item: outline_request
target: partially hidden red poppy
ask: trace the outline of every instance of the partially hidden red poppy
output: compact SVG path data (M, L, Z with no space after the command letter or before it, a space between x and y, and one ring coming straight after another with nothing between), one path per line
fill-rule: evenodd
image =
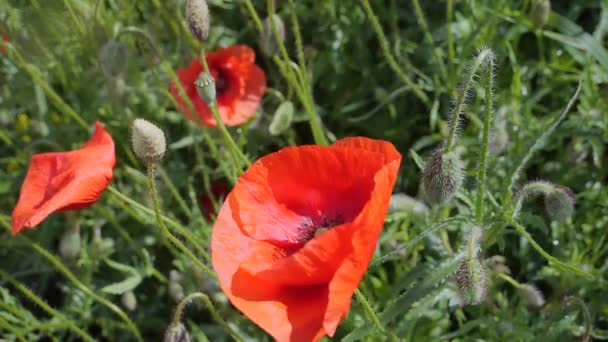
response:
M12 214L12 235L19 233L24 227L33 228L54 212L59 211L75 210L85 208L95 203L111 181L115 164L115 152L114 141L100 123L96 122L94 135L80 149L64 152L54 152L37 154L33 155L25 178L21 188L20 196Z
M259 159L242 175L222 206L213 230L211 242L213 266L218 275L221 288L233 304L254 322L279 341L316 341L326 335L331 336L349 311L351 299L371 260L387 211L402 157L390 143L361 137L343 139L328 147L316 146L288 147Z
M217 214L217 211L215 207L214 203L221 205L223 201L226 197L230 191L230 188L226 182L220 180L212 183L211 186L210 193L205 192L199 196L199 203L203 214L208 220L212 220Z
M1 45L0 49L0 53L5 54L8 52L8 48L6 47L4 43L8 43L10 40L9 35L5 33L3 34L2 35L2 39L3 43Z
M243 45L236 45L225 48L213 52L206 53L206 58L210 72L215 80L217 102L220 116L226 126L236 126L244 123L250 119L258 109L266 89L266 80L264 71L255 64L255 52L250 48ZM199 120L206 126L213 127L217 126L208 106L200 96L194 83L203 70L202 62L197 58L188 66L177 71L177 76L186 94L196 110L196 114L192 113L187 103L182 97L177 86L171 81L170 92L187 118L195 122ZM193 115L197 115L198 119Z

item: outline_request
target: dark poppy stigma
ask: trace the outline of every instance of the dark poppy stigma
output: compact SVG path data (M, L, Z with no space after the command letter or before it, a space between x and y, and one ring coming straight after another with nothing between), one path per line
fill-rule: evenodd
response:
M341 214L331 217L321 213L321 217L317 221L311 220L298 228L301 233L301 240L302 245L325 232L337 226L346 223L343 217Z

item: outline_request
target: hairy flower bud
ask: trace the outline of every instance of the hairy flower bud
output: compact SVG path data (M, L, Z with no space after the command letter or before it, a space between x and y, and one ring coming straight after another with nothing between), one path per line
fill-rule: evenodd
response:
M135 295L132 291L128 291L124 293L123 294L121 300L124 307L129 311L134 311L137 307L137 301Z
M60 241L59 246L59 254L63 257L67 259L71 259L75 258L79 255L81 248L81 238L80 234L79 229L70 229L64 233Z
M527 304L531 307L538 308L542 307L545 303L544 297L542 293L536 286L529 284L521 284L520 290Z
M389 212L406 212L412 214L416 216L421 216L427 213L429 209L426 204L412 197L405 194L400 193L396 193L391 196L389 207Z
M114 40L110 40L102 47L99 53L99 58L102 71L107 78L114 78L120 76L125 71L127 64L127 47L124 43Z
M164 342L191 342L192 340L190 335L185 326L181 322L176 324L171 324L165 333Z
M210 104L214 102L216 98L216 92L215 81L213 77L210 73L206 72L202 72L195 81L194 83L196 87L198 93L201 98L208 104Z
M567 220L574 213L575 198L572 190L564 186L554 186L554 190L545 194L544 201L546 211L548 215L552 220L560 222Z
M460 265L455 275L455 278L459 293L465 304L470 305L477 305L482 303L485 299L487 295L488 283L487 271L479 258L473 258L471 259L465 259Z
M532 23L537 29L543 28L547 24L551 10L551 4L550 0L533 0L531 6L529 16Z
M436 150L427 162L422 173L422 188L423 194L428 203L433 204L437 204L444 203L452 199L461 186L463 181L463 164L455 152L451 152L443 154L442 150Z
M164 156L166 149L166 142L164 134L162 130L152 123L143 119L135 119L132 124L131 128L132 134L132 145L134 152L139 159L147 165L153 163L159 162Z
M264 19L263 24L263 29L260 35L260 44L263 52L268 56L272 56L277 53L279 49L273 29L271 20L274 21L274 25L275 25L281 42L284 42L286 34L284 24L281 18L277 14L273 14L273 15Z
M186 16L189 27L193 35L198 39L202 41L206 40L208 38L210 27L210 18L208 6L206 0L187 0L186 7Z

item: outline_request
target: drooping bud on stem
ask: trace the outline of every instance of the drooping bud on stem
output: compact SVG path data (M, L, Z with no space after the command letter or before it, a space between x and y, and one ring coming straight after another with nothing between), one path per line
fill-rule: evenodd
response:
M166 142L164 134L162 130L152 123L143 119L135 119L132 124L131 128L132 138L132 143L133 151L140 160L147 165L159 162L163 157L166 151Z
M533 0L531 6L530 10L529 17L532 23L537 29L541 29L547 24L551 10L551 4L550 0Z
M487 295L488 283L488 278L486 269L479 255L482 235L482 228L478 226L472 226L470 230L468 238L464 242L464 248L465 258L456 272L455 277L456 283L463 302L468 305L477 305L482 303L485 299Z
M67 259L74 259L80 254L81 246L80 226L78 222L75 222L73 227L69 228L63 235L60 241L59 246L59 254L63 257Z
M124 307L129 311L134 311L137 307L137 300L133 291L127 291L122 294L121 301Z
M195 81L194 83L196 87L197 91L199 95L207 104L211 104L215 101L216 97L216 93L215 80L212 75L208 72L202 72Z
M275 27L281 42L284 42L286 34L284 24L281 18L276 14L271 15L263 20L263 29L260 34L260 44L263 52L268 56L272 56L278 52L278 47L272 21L274 21L274 27Z
M521 284L520 290L527 304L531 307L538 308L542 307L545 303L544 297L542 293L536 286L529 284Z
M170 325L166 331L164 337L164 342L191 342L192 340L190 334L182 322L178 322Z
M187 0L186 7L186 16L189 27L193 35L198 39L202 41L206 40L208 38L210 26L210 18L208 6L206 0Z
M547 213L550 218L555 221L560 222L564 221L571 217L574 211L575 199L573 191L565 186L555 186L553 190L545 195L544 202Z
M422 173L422 188L423 194L428 203L433 204L437 204L444 203L452 199L462 185L463 179L463 163L455 152L449 152L444 154L442 150L439 149L434 152L426 163L425 167Z
M127 65L127 47L124 43L114 40L110 40L100 49L99 56L100 63L102 71L106 77L111 78L119 77L125 70Z
M286 131L291 125L293 119L294 113L294 107L292 101L286 101L281 104L276 110L274 114L273 118L269 126L269 133L274 136L279 135Z

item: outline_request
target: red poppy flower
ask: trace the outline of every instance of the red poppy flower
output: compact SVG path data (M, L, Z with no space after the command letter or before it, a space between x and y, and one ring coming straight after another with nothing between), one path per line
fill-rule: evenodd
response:
M80 149L64 152L56 152L36 154L32 157L29 168L21 188L20 196L12 214L12 231L13 235L17 234L25 227L31 228L39 224L49 215L57 211L75 210L87 207L96 202L113 177L113 169L115 165L115 156L114 143L111 137L104 129L100 123L96 122L94 135Z
M2 34L2 40L3 42L0 48L0 53L5 54L9 51L8 50L7 46L4 45L4 42L9 42L10 40L8 34Z
M214 206L212 199L207 192L205 192L199 196L199 202L201 210L204 215L208 220L212 220L216 216L217 212ZM230 187L223 181L217 181L212 183L211 188L211 194L215 203L221 204L227 195L230 191Z
M206 57L210 72L215 79L216 91L216 99L219 109L220 116L226 126L237 126L249 120L257 111L266 88L265 72L255 64L255 53L251 48L241 45L236 45L207 53ZM210 127L216 127L217 125L206 103L199 95L194 82L203 71L202 63L197 58L186 68L179 69L176 73L185 92L195 108L198 116L203 124ZM170 83L170 92L177 102L181 111L192 121L197 122L190 110L186 101L181 97L177 85Z
M254 163L242 176L224 202L213 230L211 243L213 267L218 274L221 287L232 303L253 321L279 341L315 341L326 335L332 336L349 310L352 296L364 274L371 259L387 212L391 194L402 157L389 142L357 137L340 140L330 147L314 146L288 147L264 157Z

